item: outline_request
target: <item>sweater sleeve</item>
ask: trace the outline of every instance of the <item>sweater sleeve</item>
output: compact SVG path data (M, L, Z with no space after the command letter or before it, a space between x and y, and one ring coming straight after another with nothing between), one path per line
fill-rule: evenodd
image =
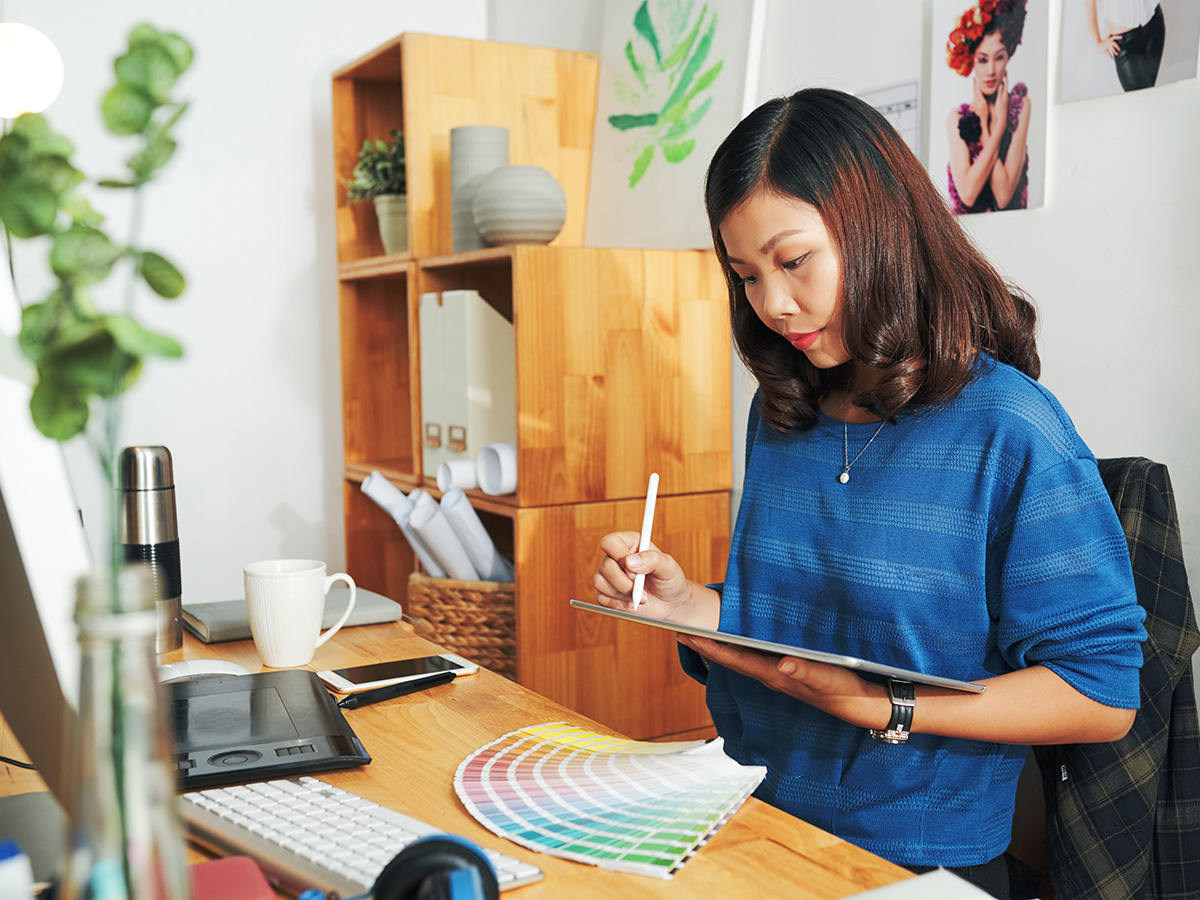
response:
M1092 458L1076 458L1029 476L1008 501L995 529L989 556L989 596L998 625L999 651L1013 669L1043 664L1081 693L1107 706L1136 709L1139 704L1139 669L1142 663L1141 642L1145 640L1144 611L1137 603L1126 539Z

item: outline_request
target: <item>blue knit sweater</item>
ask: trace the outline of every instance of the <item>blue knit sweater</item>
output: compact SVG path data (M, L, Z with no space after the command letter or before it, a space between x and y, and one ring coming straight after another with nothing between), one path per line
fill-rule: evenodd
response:
M1136 602L1126 542L1092 456L1054 396L1011 367L984 360L978 377L949 406L904 415L882 429L851 468L849 484L837 483L844 459L843 424L825 416L810 430L781 436L751 412L744 488L722 594L720 630L864 658L937 675L974 681L1035 664L1044 664L1089 698L1121 709L1138 707L1143 612ZM767 766L769 773L755 796L901 865L962 866L983 863L1002 853L1009 843L1016 783L1026 748L916 733L902 746L877 742L868 732L714 664L709 672L696 655L681 647L685 669L707 684L707 702L728 754L746 764ZM848 458L866 446L877 424L849 425Z

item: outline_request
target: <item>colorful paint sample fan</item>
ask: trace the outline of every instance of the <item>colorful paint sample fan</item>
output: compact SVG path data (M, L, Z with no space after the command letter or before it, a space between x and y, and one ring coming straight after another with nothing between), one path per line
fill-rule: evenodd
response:
M735 812L766 775L766 768L742 766L724 754L720 740L665 743L640 742L603 735L559 722L528 727L506 735L475 752L457 768L455 788L471 814L493 832L531 849L619 871L668 878Z

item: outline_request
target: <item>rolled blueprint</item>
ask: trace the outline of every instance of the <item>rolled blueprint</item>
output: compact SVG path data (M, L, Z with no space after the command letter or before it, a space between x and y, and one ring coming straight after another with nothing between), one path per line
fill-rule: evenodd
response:
M400 528L426 572L434 577L447 577L446 571L432 554L423 540L410 525L410 517L414 507L414 503L377 471L373 471L362 483L362 492L390 514Z
M440 504L443 513L464 547L471 562L484 580L500 582L513 581L514 572L510 563L500 555L466 496L462 490L454 489L445 493Z
M418 489L408 495L414 506L409 518L410 525L450 577L462 580L479 580L479 576L464 547L438 504L428 492Z

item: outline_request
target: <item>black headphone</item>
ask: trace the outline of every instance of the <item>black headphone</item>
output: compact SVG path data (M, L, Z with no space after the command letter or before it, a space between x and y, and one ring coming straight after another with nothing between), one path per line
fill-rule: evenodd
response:
M394 857L377 876L372 892L372 900L499 900L499 886L494 868L478 846L456 835L440 835L417 840Z

